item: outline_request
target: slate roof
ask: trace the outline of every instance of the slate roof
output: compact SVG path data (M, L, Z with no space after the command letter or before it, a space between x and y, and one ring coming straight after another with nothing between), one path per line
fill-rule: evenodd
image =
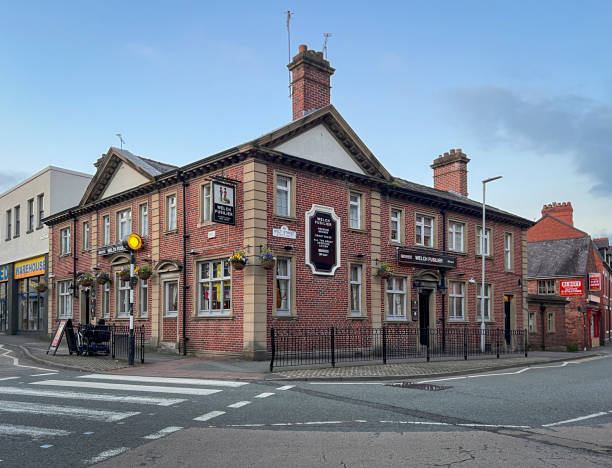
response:
M598 249L599 249L610 246L608 238L596 238L598 239L594 239L593 241Z
M532 278L562 276L584 276L586 273L589 250L592 240L588 237L548 240L528 243L528 277Z
M121 155L134 164L154 177L173 170L177 169L177 166L172 165L156 161L136 155L127 150L114 147L110 147L113 151Z

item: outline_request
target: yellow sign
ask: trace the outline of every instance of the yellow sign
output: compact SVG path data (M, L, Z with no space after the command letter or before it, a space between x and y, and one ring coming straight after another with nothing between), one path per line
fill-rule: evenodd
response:
M44 275L46 271L46 264L44 255L15 263L14 268L14 278L17 279L25 278L35 276Z
M137 234L133 234L128 235L127 241L128 247L132 250L138 250L142 248L142 238Z

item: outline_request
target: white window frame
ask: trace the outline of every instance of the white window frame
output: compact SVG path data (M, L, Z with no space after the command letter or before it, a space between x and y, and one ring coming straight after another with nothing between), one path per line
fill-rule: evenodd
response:
M386 280L385 300L386 320L391 321L406 321L406 307L407 297L406 284L407 282L405 277L392 277ZM398 299L403 299L403 306L400 314L394 313L397 312ZM401 287L400 289L396 289L395 287L398 280L400 281ZM393 304L389 303L390 300Z
M528 316L528 331L531 333L536 332L536 313L533 311L529 311Z
M177 229L177 198L176 194L166 195L166 231L172 231Z
M110 282L105 282L102 288L102 318L110 318L110 311L111 291Z
M117 220L117 237L116 235L117 242L121 242L127 239L131 233L132 229L132 223L131 208L118 211L116 216Z
M117 278L116 283L117 284L116 293L117 302L116 307L116 314L115 314L117 318L125 318L129 317L130 295L130 282Z
M140 279L138 283L139 291L138 300L139 298L139 317L144 318L148 317L148 295L149 297L148 279Z
M276 174L276 215L288 217L291 216L292 211L291 202L291 189L292 178L281 174ZM281 198L286 196L286 206L286 210L282 210L285 206L285 205L280 203ZM280 181L286 181L286 185L281 185Z
M83 225L83 250L89 250L91 245L90 242L90 234L89 221L84 221L82 227Z
M177 317L178 315L179 302L178 298L179 292L179 283L178 279L172 279L170 280L165 280L163 283L163 303L164 317L169 318ZM169 290L171 284L174 284L176 288L177 299L176 302L176 310L169 310L170 300Z
M26 232L32 232L34 229L34 223L35 219L34 212L34 200L33 198L28 200L27 205L28 203L28 231Z
M102 218L103 230L103 245L108 246L106 245L110 245L111 240L110 239L110 216L105 214Z
M448 229L449 239L449 250L457 252L464 252L465 238L465 223L460 222L456 221L450 221ZM459 242L457 242L457 235L459 238ZM456 244L459 243L459 245Z
M72 295L70 287L72 284L72 280L66 280L64 281L58 281L57 285L58 293L58 319L65 319L72 318L73 313L72 310Z
M484 241L485 252L484 257L491 257L491 229L486 227L485 232ZM476 244L476 255L481 255L481 246L482 226L477 226L476 239L477 243Z
M198 262L198 280L198 308L197 315L203 317L230 316L232 309L231 268L228 259L216 259ZM221 308L217 309L212 309L213 295L214 290L221 291L220 298L216 298ZM228 309L224 307L224 300L226 291L227 286L230 300ZM214 278L215 266L221 264L221 275ZM208 267L208 277L203 276L204 265ZM203 296L202 292L208 290L208 297L203 300Z
M149 230L148 222L149 218L148 203L144 203L139 205L139 230L141 237L147 237Z
M549 333L553 333L555 332L555 328L554 313L552 312L547 312L547 322L546 320L547 326L547 332Z
M449 288L448 292L449 296L449 317L450 321L465 321L465 283L457 281L449 281ZM461 308L460 313L458 313L458 306ZM457 291L457 286L459 286L459 291Z
M12 211L13 210L9 209L6 212L6 239L7 241L11 239L12 235Z
M212 221L212 201L213 197L212 190L212 183L206 183L201 186L201 204L202 208L201 217L201 222L208 222Z
M38 223L37 227L38 229L42 228L43 225L42 220L44 217L44 194L40 194L37 198L38 218Z
M19 237L20 235L20 205L18 205L14 207L14 237Z
M390 217L390 241L393 242L401 243L402 237L402 210L397 208L391 208ZM395 238L393 235L394 229L396 233ZM395 228L393 227L395 223Z
M434 247L434 237L435 221L433 216L422 214L416 214L415 227L415 245L426 247ZM428 227L430 229L430 233L429 237L430 241L429 243L424 242L426 238L425 231ZM426 220L430 220L430 225L427 224ZM419 242L419 236L421 237Z
M536 280L538 281L538 295L554 295L555 293L555 280L553 279L544 279L540 280Z
M71 236L70 227L65 227L60 230L60 255L67 255L71 253Z
M485 304L485 321L491 321L491 293L492 287L490 283L485 283L485 298L484 296ZM477 283L476 300L477 309L476 314L477 321L480 322L482 321L481 314L481 305L480 303L482 291L482 283Z
M292 298L292 282L291 273L292 271L291 258L287 257L278 257L276 262L275 273L276 301L281 301L281 307L282 305L282 298L280 299L280 289L279 285L281 281L286 283L286 308L276 307L276 314L280 316L291 316ZM284 275L279 274L279 268L282 263L286 263L286 274Z
M363 315L362 309L363 305L362 296L362 283L363 265L359 264L350 264L349 273L349 283L350 287L349 289L350 295L349 299L350 315L354 317L358 317ZM356 297L357 307L354 307L354 300L353 302L355 291L356 293ZM354 278L353 271L356 270L356 279Z
M504 265L506 270L512 270L512 259L513 237L512 233L505 232L504 235Z
M362 229L362 194L354 191L349 191L349 227L352 229Z

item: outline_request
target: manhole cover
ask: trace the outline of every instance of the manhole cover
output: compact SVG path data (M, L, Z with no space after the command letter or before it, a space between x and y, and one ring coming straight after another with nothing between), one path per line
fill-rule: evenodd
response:
M397 383L389 384L386 386L392 386L396 387L414 389L418 390L431 391L438 391L445 390L451 388L450 386L444 386L429 384L421 384L406 382Z

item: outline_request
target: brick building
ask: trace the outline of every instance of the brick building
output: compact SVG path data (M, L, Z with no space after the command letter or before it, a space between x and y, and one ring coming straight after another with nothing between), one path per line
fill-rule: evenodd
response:
M267 355L270 327L292 324L306 327L336 324L379 327L386 323L425 328L476 326L480 271L481 204L467 197L467 156L459 149L445 153L433 161L434 189L391 176L330 103L330 79L334 71L320 53L302 47L288 66L293 75L293 121L269 134L182 167L159 163L113 147L96 162L97 173L80 204L45 220L51 226L49 268L53 275L49 330L61 317L71 317L78 323L102 316L115 322L128 321L127 302L129 284L116 276L129 262L120 242L131 231L142 235L145 247L136 254L137 265L149 265L153 275L135 287L135 321L145 326L150 344L206 353L236 354L257 359ZM526 232L533 222L488 206L484 248L486 263L485 319L488 327L522 329L527 327ZM75 288L78 274L108 272L112 282ZM228 258L242 250L248 263L229 263ZM61 240L72 232L73 249L62 250ZM271 269L261 256L269 250L277 258Z
M599 245L592 241L589 235L573 226L573 206L568 202L544 205L541 219L527 232L528 246L528 290L530 343L549 349L562 349L570 345L580 349L600 346L605 341L610 329L610 290L612 279L610 273L610 258L607 239L598 239Z

